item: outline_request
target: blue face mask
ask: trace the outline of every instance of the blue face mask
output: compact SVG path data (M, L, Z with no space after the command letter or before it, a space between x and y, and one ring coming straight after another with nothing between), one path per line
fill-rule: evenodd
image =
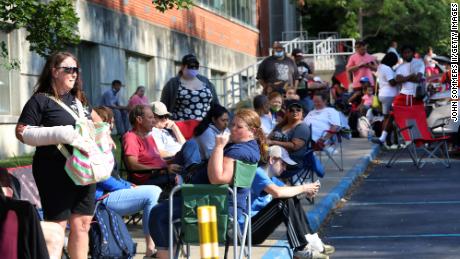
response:
M187 69L187 76L190 77L194 78L195 77L199 74L199 70L197 69Z
M280 58L284 56L284 51L275 51L274 54L274 56Z

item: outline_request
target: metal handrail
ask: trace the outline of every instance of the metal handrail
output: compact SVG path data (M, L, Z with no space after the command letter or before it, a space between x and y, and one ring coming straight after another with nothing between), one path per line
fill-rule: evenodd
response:
M279 42L285 47L286 52L291 53L293 48L300 48L305 52L304 57L313 57L315 69L320 70L335 70L336 56L348 56L354 54L355 39L351 38L337 39L330 37L328 39L308 40L297 38L290 41L283 41ZM225 108L234 108L237 103L261 93L261 88L256 77L258 67L263 60L258 58L258 61L228 76L221 78L217 78L211 79L218 89L219 100ZM343 49L338 48L340 43Z

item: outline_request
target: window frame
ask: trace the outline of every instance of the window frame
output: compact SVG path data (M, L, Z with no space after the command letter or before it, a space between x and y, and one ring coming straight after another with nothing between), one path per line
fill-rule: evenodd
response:
M150 58L146 56L137 53L125 51L125 81L121 98L124 102L125 100L127 105L132 94L134 93L138 86L144 86L149 91L149 66ZM134 81L132 77L129 72L130 66L130 59L134 59L136 61L135 68L135 78ZM144 64L143 63L144 69L144 80L139 80L140 70L139 71L140 64L139 60L142 60Z
M254 7L256 4L256 0L217 0L222 2L220 9L216 7L215 0L212 2L208 0L200 0L195 3L199 6L216 13L219 15L242 24L242 25L247 26L253 29L257 29L256 26L256 11ZM243 13L243 9L247 7L247 13Z
M1 65L0 66L0 77L5 76L5 78L0 78L0 83L6 82L6 92L1 91L3 87L1 85L0 92L0 96L3 96L5 99L1 99L0 106L0 116L4 117L5 116L11 116L13 112L12 106L11 93L11 71L8 70ZM8 61L10 61L11 54L10 41L10 33L6 33L2 31L0 31L0 42L4 41L6 44L9 53L8 57ZM7 106L6 104L4 109L3 106L5 104L5 100L6 100L7 100ZM1 119L0 122L2 122Z

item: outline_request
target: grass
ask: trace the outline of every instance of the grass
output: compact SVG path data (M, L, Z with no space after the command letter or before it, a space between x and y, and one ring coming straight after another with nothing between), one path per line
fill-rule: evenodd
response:
M28 154L20 156L13 156L13 157L2 160L0 160L0 168L6 168L24 166L33 164L32 163L33 152L32 154Z
M122 148L123 148L121 144L120 137L119 135L112 135L112 138L115 143L116 147L115 151L114 152L115 159L116 161L119 165L123 165L123 163L121 161L121 152Z

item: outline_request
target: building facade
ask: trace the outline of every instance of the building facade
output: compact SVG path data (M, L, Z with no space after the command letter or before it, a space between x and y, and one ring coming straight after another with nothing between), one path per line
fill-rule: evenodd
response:
M98 105L103 92L110 88L111 81L115 79L121 80L126 87L122 88L122 99L126 102L138 86L145 86L147 95L150 101L158 100L162 89L167 80L177 74L182 56L191 53L195 53L201 63L200 73L214 79L222 78L256 62L261 47L260 34L258 29L260 9L265 8L261 0L198 0L190 10L170 10L163 13L156 10L150 0L76 0L75 5L80 20L78 28L82 42L77 46L69 48L78 58L81 64L84 90L94 107ZM0 32L0 41L6 41L11 58L18 59L21 63L20 69L8 71L0 67L0 159L34 151L33 148L18 142L14 134L15 126L23 106L32 94L34 86L44 64L44 60L37 55L30 52L28 43L25 39L25 31L17 30L7 34ZM217 86L217 92L223 95L224 91Z

